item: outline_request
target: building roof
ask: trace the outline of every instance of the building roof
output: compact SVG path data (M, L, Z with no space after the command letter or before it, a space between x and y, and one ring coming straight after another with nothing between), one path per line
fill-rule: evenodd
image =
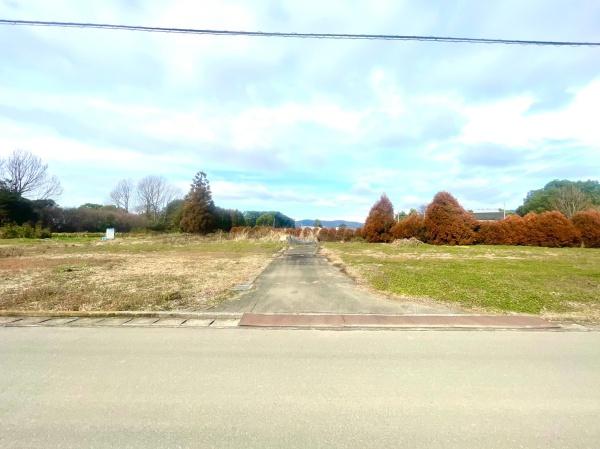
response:
M502 220L504 217L504 212L502 211L493 211L491 212L474 212L473 215L474 215L476 220L483 221L493 221ZM507 214L508 216L508 212L507 210Z

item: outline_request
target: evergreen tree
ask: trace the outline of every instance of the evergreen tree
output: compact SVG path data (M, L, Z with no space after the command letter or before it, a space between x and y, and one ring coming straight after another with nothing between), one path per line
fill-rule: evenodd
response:
M231 216L232 227L239 227L246 226L246 221L244 216L238 209L232 211Z
M439 192L434 197L432 202L427 206L424 222L426 237L428 243L438 244L463 245L473 244L475 236L475 230L477 223L472 214L466 211L450 193L446 192Z
M392 238L390 231L395 222L394 217L393 205L385 194L383 194L380 199L371 209L369 215L366 220L364 228L362 230L363 237L369 242L389 242Z
M205 234L214 230L216 225L215 208L208 180L204 172L198 172L195 176L191 185L190 192L186 195L181 217L180 227L184 232Z

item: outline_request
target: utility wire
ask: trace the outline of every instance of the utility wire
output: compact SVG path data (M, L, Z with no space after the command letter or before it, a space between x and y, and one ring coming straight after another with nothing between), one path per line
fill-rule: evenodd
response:
M161 27L92 23L20 20L0 19L0 25L57 27L64 28L88 28L133 31L144 32L175 33L203 35L241 36L264 37L319 39L340 39L373 40L414 41L458 43L483 44L499 44L553 46L600 46L600 42L524 40L504 39L495 39L417 35L371 34L325 33L266 32L259 31L226 30L183 28Z

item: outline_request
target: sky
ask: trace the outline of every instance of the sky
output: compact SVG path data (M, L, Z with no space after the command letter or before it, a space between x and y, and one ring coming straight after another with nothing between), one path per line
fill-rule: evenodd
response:
M451 191L467 209L478 210L518 207L529 190L539 188L552 179L598 179L600 174L600 47L503 46L387 41L323 40L181 35L96 30L0 26L0 157L18 149L34 152L48 163L50 172L60 178L64 192L57 200L62 206L109 202L109 192L120 179L162 175L185 195L195 172L202 170L208 175L216 205L243 210L279 210L294 218L364 220L371 206L385 191L398 211L426 205L437 191ZM600 3L596 0L411 1L393 0L343 1L232 1L0 0L0 18L114 23L155 26L273 31L432 35L519 39L600 41Z

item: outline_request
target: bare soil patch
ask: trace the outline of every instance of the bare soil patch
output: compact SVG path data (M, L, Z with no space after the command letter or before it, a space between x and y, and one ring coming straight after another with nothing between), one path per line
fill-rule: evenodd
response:
M170 235L154 237L125 238L111 242L99 242L95 239L75 243L47 242L38 245L16 242L1 242L0 247L5 253L18 255L0 258L0 310L92 311L99 310L174 310L191 311L204 310L226 298L235 285L248 282L261 272L283 244L272 242L214 240L186 235Z

